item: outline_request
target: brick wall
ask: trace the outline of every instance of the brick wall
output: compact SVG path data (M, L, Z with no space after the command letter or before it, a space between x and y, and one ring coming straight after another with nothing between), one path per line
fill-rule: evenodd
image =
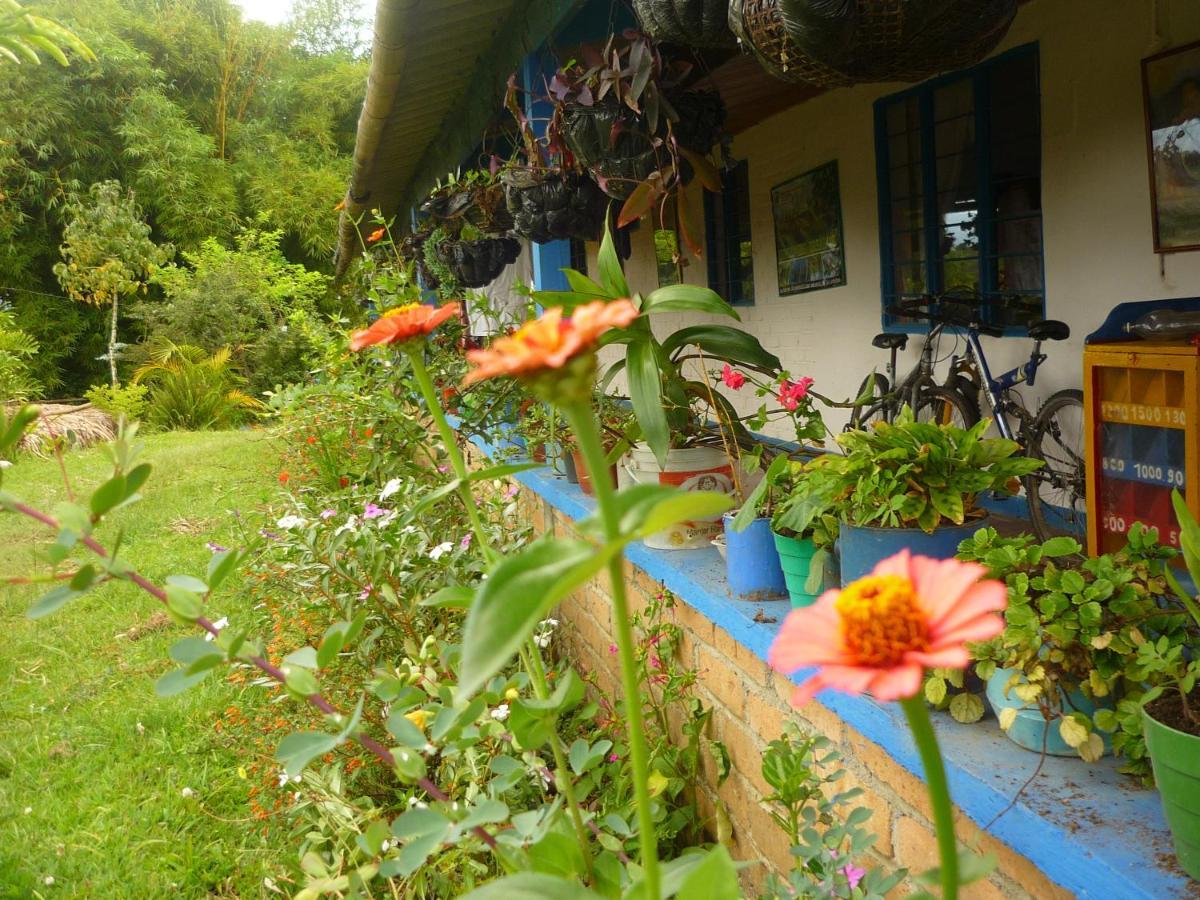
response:
M841 754L846 776L837 789L863 788L863 795L854 803L874 810L866 826L879 836L871 852L873 862L891 870L902 866L919 873L938 864L936 844L923 782L898 764L883 750L818 703L810 703L800 712L789 707L792 684L681 599L672 614L684 633L679 649L682 663L697 672L700 698L713 709L713 737L725 743L733 766L730 775L717 790L715 772L706 770L699 803L707 818L713 820L717 800L724 805L733 828L732 852L737 859L762 861L765 865L748 868L743 875L748 892L760 887L770 866L781 872L791 865L787 840L758 799L770 790L760 775L761 755L767 743L781 734L786 718L796 719L804 728L825 735ZM572 663L611 695L620 690L616 658L607 649L614 640L606 575L583 586L561 604L558 617L563 624L562 635ZM966 900L1031 897L1040 900L1056 900L1072 895L1051 882L1029 861L981 830L959 813L959 840L976 851L996 854L999 864L988 880L970 885L960 894ZM523 488L519 501L520 516L538 534L574 535L571 521L530 490ZM627 560L625 574L631 609L640 608L663 587ZM907 884L895 892L898 897L910 892Z

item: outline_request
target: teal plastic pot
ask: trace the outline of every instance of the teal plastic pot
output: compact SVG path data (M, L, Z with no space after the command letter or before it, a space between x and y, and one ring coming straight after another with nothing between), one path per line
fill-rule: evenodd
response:
M806 588L816 547L811 539L800 539L772 532L790 601L793 608L801 608L811 605L818 597L819 593L809 593Z
M1010 691L1009 696L1005 696L1005 687L1015 670L998 669L987 682L986 693L989 702L998 717L1002 709L1013 708L1017 710L1016 717L1012 725L1005 733L1017 745L1032 752L1041 753L1044 745L1047 755L1066 757L1078 757L1078 752L1061 738L1058 721L1047 722L1036 704L1027 704ZM1110 698L1103 698L1100 703L1094 702L1077 690L1066 697L1062 705L1063 710L1084 712L1090 716L1098 709L1112 709L1114 705ZM1103 741L1106 754L1111 753L1111 740L1109 734L1097 730Z
M948 559L955 556L960 543L988 525L988 516L957 526L938 527L931 535L917 528L891 528L842 524L839 531L838 549L841 568L841 581L844 585L871 573L879 562L907 548L913 554L939 559Z
M1200 880L1200 738L1177 730L1159 722L1143 709L1144 734L1164 811L1173 839L1178 862L1191 878Z

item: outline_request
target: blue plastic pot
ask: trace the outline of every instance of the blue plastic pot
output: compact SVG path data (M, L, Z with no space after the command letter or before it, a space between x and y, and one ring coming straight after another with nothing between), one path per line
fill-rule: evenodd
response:
M787 599L787 587L768 518L756 518L743 531L737 532L730 526L735 515L727 513L723 518L725 530L727 578L732 599L756 602Z
M843 523L840 527L838 543L842 585L847 584L870 573L880 561L907 548L912 554L941 559L954 558L961 542L988 525L988 516L957 526L938 527L931 535L917 528L889 528L869 526L856 526Z
M1035 703L1027 704L1019 699L1012 690L1006 698L1004 689L1015 670L997 669L987 683L986 694L989 702L998 717L1000 710L1007 708L1017 708L1016 719L1005 733L1017 746L1041 754L1044 744L1047 755L1069 757L1077 757L1079 753L1062 739L1057 720L1048 723ZM1090 700L1077 690L1068 695L1062 706L1065 711L1078 711L1090 715L1100 708L1115 708L1111 698L1102 698L1100 704ZM1111 740L1109 735L1102 731L1097 731L1103 740L1106 754L1111 752Z

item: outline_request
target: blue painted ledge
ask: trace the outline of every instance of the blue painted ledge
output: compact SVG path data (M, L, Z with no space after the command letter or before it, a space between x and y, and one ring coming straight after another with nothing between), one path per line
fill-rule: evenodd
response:
M1173 850L1156 791L1143 789L1118 771L1112 758L1090 765L1080 760L1047 757L1040 775L1024 790L1018 802L993 824L988 832L1034 863L1051 880L1081 897L1109 900L1156 900L1195 896L1196 884L1172 867ZM626 549L624 556L763 660L788 608L786 600L764 603L733 602L727 595L724 564L716 550L657 551L636 542ZM962 726L945 714L934 714L937 733L946 761L954 802L982 829L1004 810L1037 768L1039 755L1020 749L1003 735L993 719ZM816 700L864 736L882 747L904 768L923 778L917 753L899 707L826 691ZM574 521L594 511L595 501L546 467L520 473L513 477ZM762 608L776 623L756 623L753 616ZM486 442L475 438L474 443L490 457L496 450Z

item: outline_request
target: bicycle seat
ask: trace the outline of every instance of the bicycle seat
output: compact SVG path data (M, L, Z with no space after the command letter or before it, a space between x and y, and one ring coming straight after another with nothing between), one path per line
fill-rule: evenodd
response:
M1032 339L1039 341L1050 340L1056 341L1068 339L1070 335L1070 328L1065 322L1054 320L1046 320L1029 325L1028 336Z
M908 339L908 335L896 333L882 333L876 335L872 341L872 345L880 349L899 350L904 350Z

